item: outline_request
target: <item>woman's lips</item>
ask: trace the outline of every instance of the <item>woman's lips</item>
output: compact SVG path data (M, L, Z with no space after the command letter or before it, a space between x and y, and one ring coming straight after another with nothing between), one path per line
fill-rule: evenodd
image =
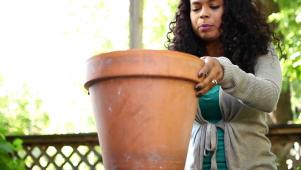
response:
M203 24L199 27L200 31L209 31L213 26L214 25L207 24Z

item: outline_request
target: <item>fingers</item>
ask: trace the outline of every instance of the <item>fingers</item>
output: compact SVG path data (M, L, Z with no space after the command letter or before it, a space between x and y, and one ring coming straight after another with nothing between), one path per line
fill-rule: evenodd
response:
M223 76L223 70L217 59L209 57L205 57L207 58L200 58L204 60L205 64L199 72L198 74L200 79L200 81L195 87L196 91L196 95L199 97L203 95L209 91L212 87L218 84L218 82L222 80Z
M218 81L216 78L219 74L217 70L216 69L212 69L207 77L204 77L202 81L201 81L196 85L196 89L197 93L196 94L199 98L202 94L203 95L209 91L213 86L217 85Z
M201 57L201 60L203 60L205 64L201 69L198 74L199 78L208 77L208 76L210 69L209 67L210 63L209 64L207 59L206 61L206 57Z
M199 72L198 75L199 78L203 78L208 77L209 73L210 69L209 71L209 66L205 64Z

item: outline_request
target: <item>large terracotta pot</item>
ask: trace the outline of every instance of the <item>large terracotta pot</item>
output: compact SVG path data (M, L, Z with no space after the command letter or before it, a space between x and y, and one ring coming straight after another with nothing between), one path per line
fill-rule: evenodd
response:
M194 56L178 52L163 50L129 50L101 54L88 60L87 65L87 80L84 87L89 90L94 108L98 134L103 156L104 164L107 170L116 169L139 170L156 169L183 170L185 162L189 140L193 122L197 108L197 98L195 94L194 86L198 80L197 73L204 63Z

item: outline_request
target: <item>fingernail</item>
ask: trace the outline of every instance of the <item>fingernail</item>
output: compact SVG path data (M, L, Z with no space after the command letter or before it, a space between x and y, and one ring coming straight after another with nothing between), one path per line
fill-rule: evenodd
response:
M200 86L195 86L195 90L197 90L198 91L202 89L202 87Z
M200 78L204 76L204 73L201 73L197 76Z

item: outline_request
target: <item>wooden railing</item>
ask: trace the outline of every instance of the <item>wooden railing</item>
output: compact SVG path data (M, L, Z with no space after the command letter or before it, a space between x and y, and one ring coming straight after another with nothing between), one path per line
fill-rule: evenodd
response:
M301 125L274 125L270 127L270 131L268 136L270 139L272 143L272 151L277 155L277 159L279 170L293 169L297 169L298 170L301 166L301 134Z
M39 170L44 170L61 169L66 170L77 169L81 170L92 169L100 170L103 169L101 150L98 143L97 133L89 133L87 134L76 134L54 135L43 135L21 136L9 136L6 138L10 141L19 138L23 140L24 151L17 153L19 157L25 160L25 162L27 169ZM272 151L278 156L278 166L280 170L293 169L301 165L301 125L278 125L276 126L271 126L268 136L272 142Z
M91 133L87 134L76 134L54 135L42 135L20 136L7 136L7 140L12 141L17 138L22 139L23 143L24 151L17 154L21 159L25 160L25 164L27 169L40 170L44 170L61 169L65 170L80 169L86 170L87 169L104 169L102 162L101 150L99 146L97 135L96 133Z

